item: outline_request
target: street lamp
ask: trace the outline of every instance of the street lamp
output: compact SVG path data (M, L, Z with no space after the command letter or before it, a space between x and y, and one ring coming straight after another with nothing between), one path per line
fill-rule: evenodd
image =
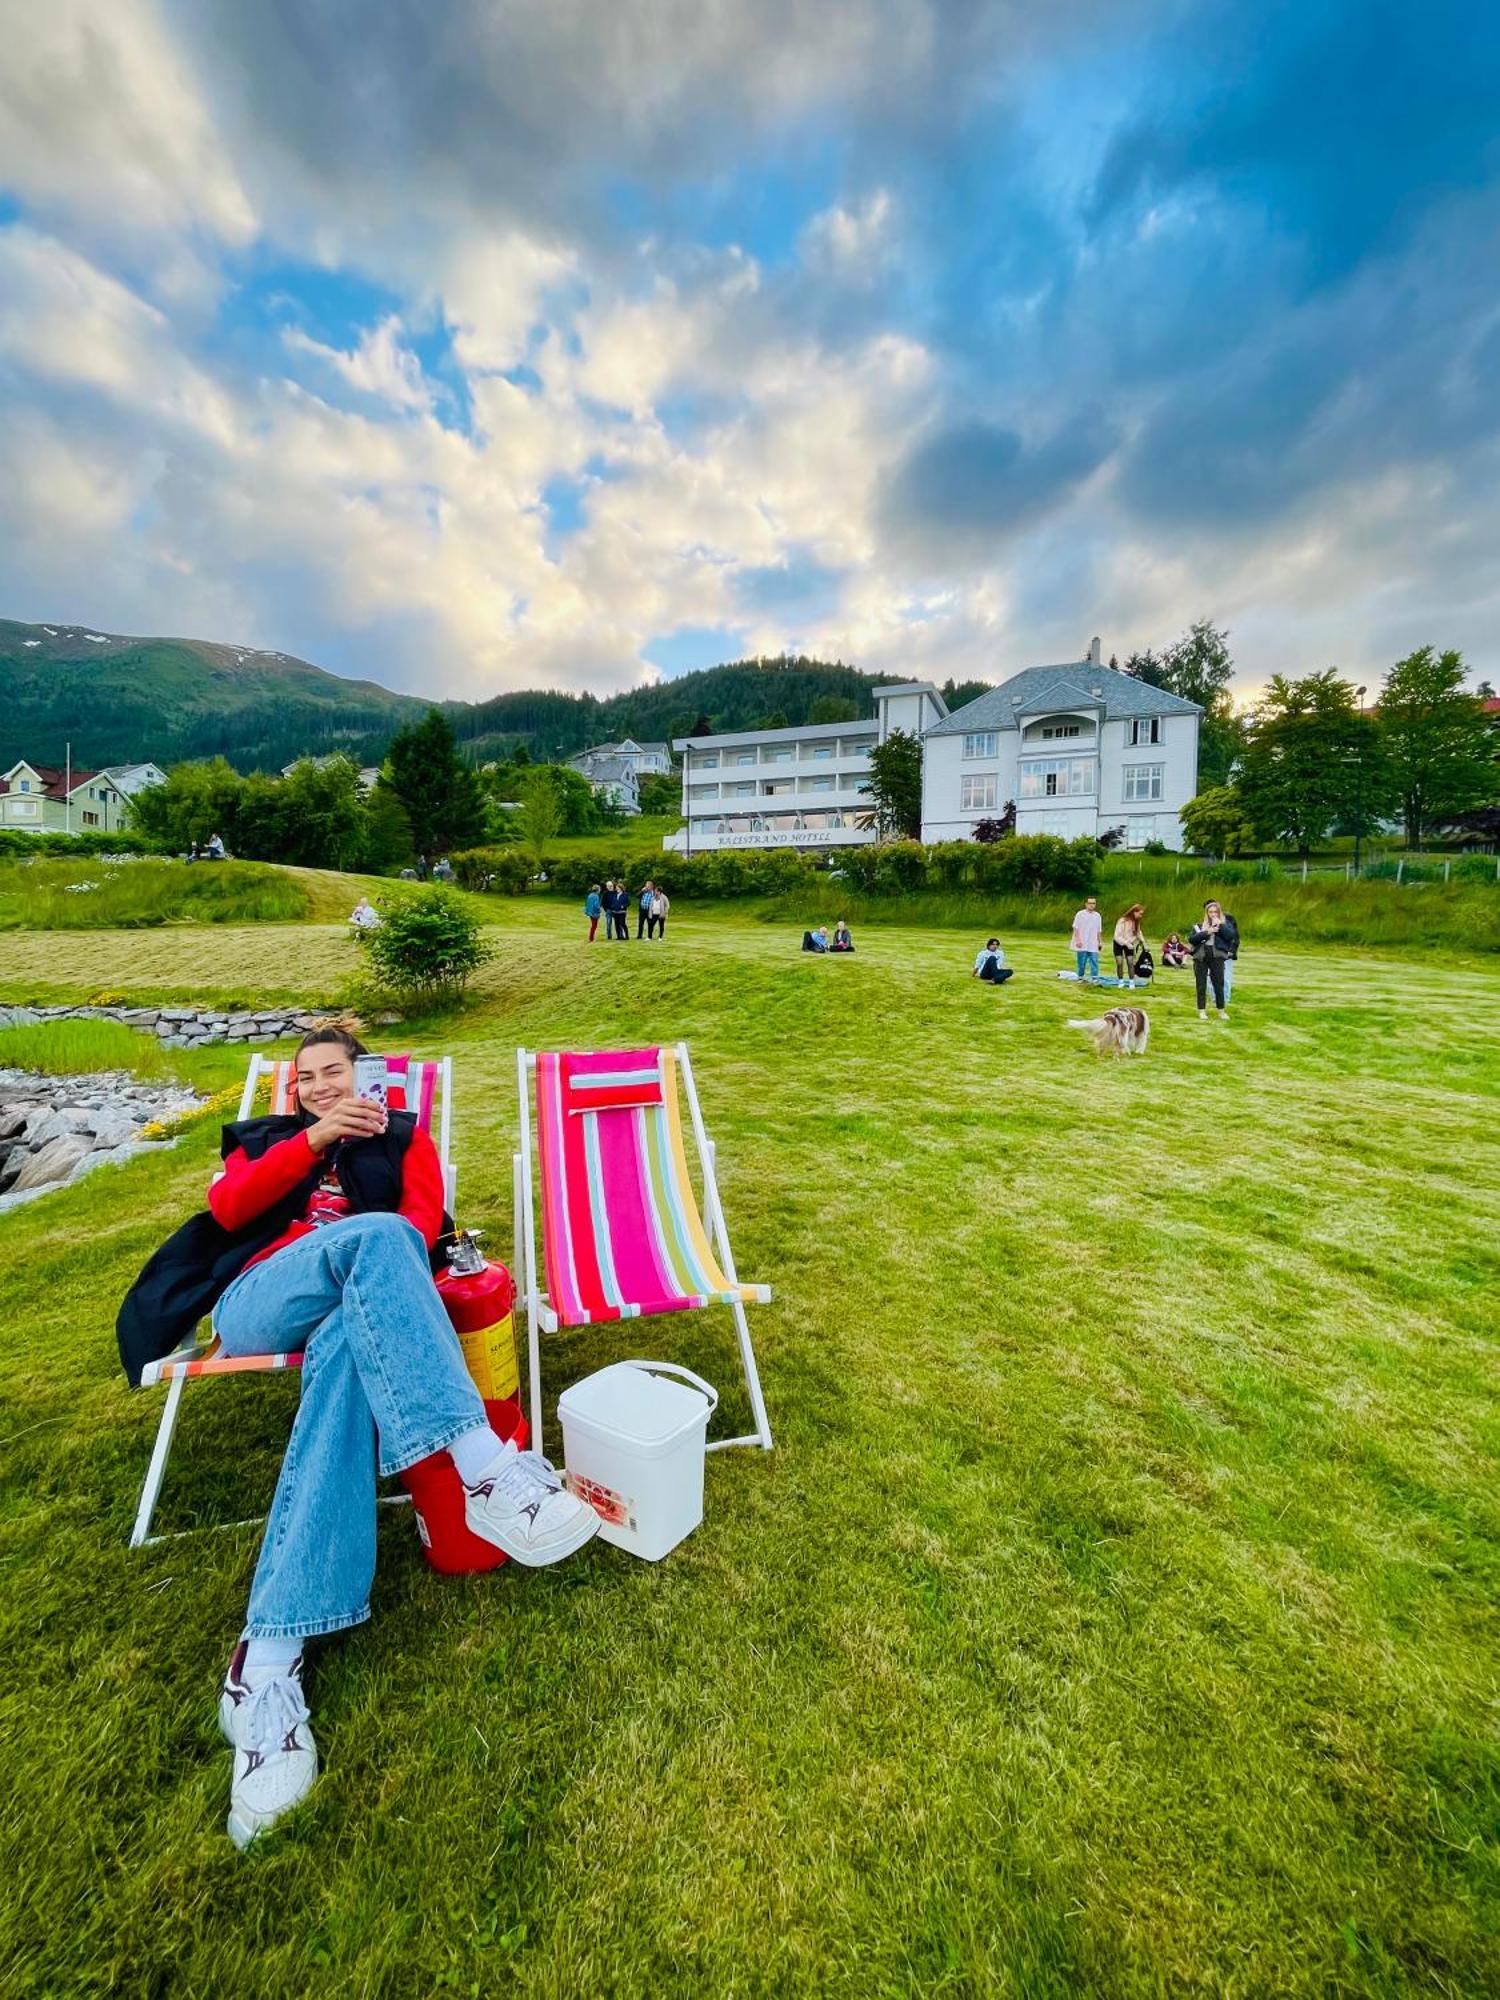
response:
M1362 685L1356 689L1359 708L1361 726L1356 745L1356 819L1354 865L1354 876L1357 881L1360 871L1363 822L1362 774L1363 740L1363 727L1365 719L1364 701L1367 690L1366 686Z

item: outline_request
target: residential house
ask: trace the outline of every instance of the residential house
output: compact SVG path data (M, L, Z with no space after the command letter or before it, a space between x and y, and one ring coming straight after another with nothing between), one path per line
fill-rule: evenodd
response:
M127 823L129 793L121 786L115 769L71 771L22 760L0 775L0 828L34 833L116 831ZM153 767L120 767L131 773Z
M595 795L631 815L639 815L640 809L638 774L625 758L607 757L595 755L589 770L583 773ZM570 760L572 769L579 769L579 759Z
M1047 833L1072 838L1124 828L1126 846L1137 850L1154 840L1176 849L1185 845L1179 810L1197 793L1199 706L1102 664L1098 638L1084 660L1026 669L938 722L924 736L922 840L969 839L980 819L1000 817L1009 801L1016 801L1018 833Z
M587 749L567 760L569 764L591 780L600 773L596 766L607 763L613 772L626 768L637 778L654 773L669 774L673 768L668 744L664 742L640 743L630 737L620 742L606 744Z

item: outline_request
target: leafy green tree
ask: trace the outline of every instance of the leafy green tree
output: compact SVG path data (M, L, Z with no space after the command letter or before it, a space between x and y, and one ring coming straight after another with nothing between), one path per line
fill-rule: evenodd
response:
M246 844L242 815L247 783L222 757L205 762L177 764L169 770L165 784L144 788L131 802L131 827L167 850L185 852L196 841L201 847L217 831L233 854L251 854L251 858L270 858L251 851L257 843Z
M272 787L270 840L278 850L274 857L296 865L345 869L357 864L366 829L366 810L354 762L339 754L321 763L301 759L281 782L268 781Z
M1459 815L1485 806L1500 798L1500 777L1495 738L1480 697L1465 690L1462 654L1452 649L1438 655L1432 646L1423 646L1396 663L1388 675L1379 698L1378 724L1381 745L1404 822L1407 847L1418 848L1426 831Z
M415 853L409 817L395 792L383 782L378 782L366 798L358 866L362 869L376 874L395 873L410 863Z
M812 724L826 724L857 720L859 712L857 703L851 698L834 695L822 695L813 700L807 719Z
M456 1004L473 972L494 955L478 923L460 897L441 886L389 899L379 928L359 933L359 944L368 955L380 987L421 1008Z
M674 772L645 774L640 778L638 787L640 808L643 815L679 815L682 802L682 787L680 775Z
M538 872L545 871L552 841L559 833L563 821L562 786L559 780L559 766L539 766L528 774L521 788L521 802L517 820L522 843L530 855Z
M1165 685L1163 678L1163 668L1154 651L1148 648L1143 651L1137 651L1128 656L1120 670L1147 685L1159 688Z
M877 744L870 754L870 778L867 788L877 831L882 839L920 839L922 806L922 752L919 738L908 732L894 729L883 743Z
M1304 859L1338 822L1376 818L1385 789L1381 762L1372 724L1356 712L1354 687L1332 668L1295 680L1275 675L1254 714L1237 784L1245 807L1260 838L1291 842Z
M433 707L422 721L402 727L391 741L385 769L387 781L406 810L417 850L430 856L476 844L484 836L484 807L477 773L458 753L452 725L441 711Z
M1206 788L1180 809L1180 815L1190 846L1201 853L1228 858L1245 852L1255 845L1255 829L1244 799L1236 786L1222 785Z

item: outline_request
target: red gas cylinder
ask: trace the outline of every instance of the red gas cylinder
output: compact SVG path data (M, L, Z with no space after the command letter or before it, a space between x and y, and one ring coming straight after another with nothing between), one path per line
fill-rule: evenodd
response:
M483 1399L488 1420L498 1435L526 1449L530 1430L521 1411L514 1320L515 1286L505 1266L484 1260L474 1236L466 1231L449 1251L450 1268L436 1278L437 1289L461 1343L465 1361ZM471 1533L466 1526L463 1487L450 1455L444 1450L422 1460L399 1475L414 1502L419 1534L429 1563L444 1574L475 1573L493 1569L507 1559L502 1551Z

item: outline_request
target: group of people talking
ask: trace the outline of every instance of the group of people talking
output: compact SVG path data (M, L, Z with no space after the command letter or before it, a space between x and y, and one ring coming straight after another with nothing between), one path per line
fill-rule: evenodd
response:
M665 891L648 878L639 891L630 892L623 880L609 880L591 887L585 899L584 913L589 923L588 939L595 940L601 915L606 921L606 939L629 940L629 908L634 899L637 912L636 939L664 937L671 902Z
M1174 930L1162 945L1161 962L1165 968L1179 968L1190 962L1194 969L1197 1004L1200 1018L1206 1018L1208 996L1211 990L1219 1017L1226 1020L1233 968L1241 947L1238 923L1214 898L1204 902L1202 919L1192 927L1186 941ZM1116 981L1129 988L1150 980L1156 968L1144 932L1145 907L1137 902L1124 911L1115 923L1112 939ZM1076 976L1080 982L1093 983L1100 979L1100 950L1103 920L1095 897L1089 895L1073 919L1071 943L1076 959Z

